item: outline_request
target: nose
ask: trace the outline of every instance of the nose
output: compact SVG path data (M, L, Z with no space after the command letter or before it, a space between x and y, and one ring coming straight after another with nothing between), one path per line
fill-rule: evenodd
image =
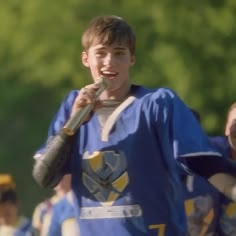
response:
M115 60L112 54L110 53L108 53L104 59L104 65L109 66L113 65L115 62Z

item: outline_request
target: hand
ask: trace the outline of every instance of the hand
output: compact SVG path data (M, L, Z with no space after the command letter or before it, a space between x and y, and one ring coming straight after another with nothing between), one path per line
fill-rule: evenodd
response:
M80 109L87 106L88 105L92 105L94 110L100 104L98 100L97 102L97 97L96 92L99 88L98 84L94 83L95 84L86 85L83 89L82 87L77 97L74 102L72 109L71 116L72 116ZM88 120L89 116L85 119Z

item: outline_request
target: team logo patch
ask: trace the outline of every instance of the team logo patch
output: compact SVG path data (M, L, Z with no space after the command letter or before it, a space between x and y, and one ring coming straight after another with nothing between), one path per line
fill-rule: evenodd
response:
M129 181L128 175L126 170L127 168L127 164L126 159L123 153L113 151L109 151L99 152L97 151L90 155L88 152L84 152L82 165L83 169L83 183L91 194L103 205L112 205L115 200L121 195L127 185Z
M213 206L213 200L211 196L207 195L205 196L198 196L194 198L186 200L185 203L185 209L186 211L188 228L190 235L195 235L200 236L209 235L211 234L206 234L207 231L210 227L211 226L214 219L215 214Z
M236 203L234 202L230 202L230 203L223 207L223 213L220 221L222 230L225 235L236 235Z

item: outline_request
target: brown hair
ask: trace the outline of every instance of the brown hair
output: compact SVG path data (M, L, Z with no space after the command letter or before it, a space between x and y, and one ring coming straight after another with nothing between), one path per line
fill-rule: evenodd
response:
M18 201L17 199L17 195L16 193L13 189L7 188L6 189L2 189L0 192L0 204L9 203L11 203L15 205L16 205Z
M114 43L118 43L124 45L128 47L132 55L135 55L136 38L135 34L132 29L130 25L123 19L117 16L107 15L109 16L100 16L93 19L85 31L82 36L82 45L85 51L87 51L94 42L96 40L98 43L110 45Z

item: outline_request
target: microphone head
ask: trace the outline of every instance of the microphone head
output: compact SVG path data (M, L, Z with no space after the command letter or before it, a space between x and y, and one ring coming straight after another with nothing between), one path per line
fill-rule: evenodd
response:
M96 83L97 86L98 84L99 88L96 92L96 96L98 97L109 84L110 83L109 79L108 79L104 77L100 77L98 81Z
M97 85L107 87L108 86L110 81L108 81L110 80L105 77L102 76L100 77L99 78L96 82L96 84L99 84Z

